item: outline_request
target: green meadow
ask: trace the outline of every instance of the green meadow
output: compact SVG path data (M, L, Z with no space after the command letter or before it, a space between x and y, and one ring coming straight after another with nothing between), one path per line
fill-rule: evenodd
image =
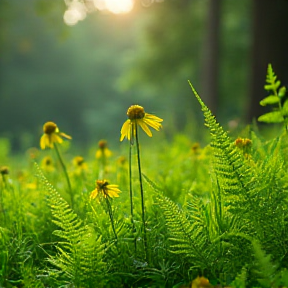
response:
M77 147L73 147L73 135L68 131L61 131L61 123L48 122L43 125L43 134L39 136L39 148L31 148L23 155L14 156L9 153L7 140L1 139L0 202L0 287L109 287L171 287L175 288L226 287L288 287L288 141L287 126L288 104L285 97L286 92L269 64L265 88L269 95L259 103L268 107L269 112L259 117L259 122L278 123L278 128L269 137L254 123L239 131L226 131L213 115L191 84L191 97L196 97L203 114L203 134L210 133L201 143L192 137L193 131L180 132L169 138L165 132L165 119L145 111L143 107L136 105L129 107L126 120L119 132L121 143L118 150L113 150L105 139L99 139L99 143L84 154L77 153Z

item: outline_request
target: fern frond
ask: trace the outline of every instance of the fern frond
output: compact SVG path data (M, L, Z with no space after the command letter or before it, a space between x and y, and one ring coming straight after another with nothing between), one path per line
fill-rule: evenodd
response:
M246 184L250 182L253 177L251 169L252 168L245 164L245 160L243 156L236 148L234 144L223 129L216 120L215 117L201 99L197 92L194 88L189 81L190 86L196 97L201 106L205 119L205 124L208 128L210 132L211 140L211 146L213 149L214 159L213 157L214 163L213 164L214 170L217 176L217 180L222 191L227 194L234 195L243 196L249 194L250 187Z
M275 92L276 92L276 96L277 94L276 90L280 87L281 83L280 80L277 80L277 77L274 72L271 64L269 63L267 68L266 83L268 83L264 86L265 90L271 90Z
M203 269L209 266L207 262L207 258L204 252L207 241L203 232L203 228L195 220L193 224L188 220L184 212L173 201L166 197L162 196L163 197L158 197L158 202L160 206L163 210L167 225L170 232L170 237L168 238L172 241L171 250L172 253L180 254L188 258L196 266Z
M211 138L211 146L213 149L213 168L212 179L215 178L213 187L212 196L217 198L221 197L227 211L233 215L237 215L237 222L242 224L235 226L241 229L246 233L258 239L268 253L274 251L273 256L276 260L286 254L282 238L287 239L287 224L284 219L287 214L287 210L286 206L288 193L286 172L284 173L283 164L283 159L281 155L281 142L276 138L264 148L261 158L251 159L246 160L236 148L234 144L220 125L219 125L209 109L203 102L191 84L192 89L202 108L205 119L205 123L210 132ZM270 70L270 81L275 80ZM216 222L221 223L221 218ZM214 211L219 210L216 206ZM284 232L285 236L279 235ZM258 145L262 145L260 141Z
M78 287L92 287L96 282L100 283L103 278L105 269L105 264L103 260L105 250L104 246L101 242L101 236L96 236L94 229L84 224L75 212L74 213L68 204L48 181L43 174L39 167L36 164L37 175L41 180L48 194L48 201L53 217L53 221L60 229L54 231L53 234L65 240L64 242L58 242L57 248L57 255L55 256L50 255L48 261L55 266L66 275L67 278Z
M258 281L262 286L263 287L271 287L272 283L273 283L277 267L276 265L272 264L271 259L271 255L266 255L264 251L262 249L260 244L256 241L252 241L252 245L254 250L255 260L256 260L254 272L257 276L256 275Z

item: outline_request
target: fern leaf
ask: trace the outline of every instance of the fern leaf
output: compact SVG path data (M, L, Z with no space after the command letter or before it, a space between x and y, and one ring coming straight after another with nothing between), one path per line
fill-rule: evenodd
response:
M252 178L251 171L251 167L244 164L245 162L243 156L236 149L234 144L223 129L216 120L209 109L203 102L198 94L190 82L189 81L190 86L196 97L201 106L205 119L205 124L208 128L210 132L211 140L211 147L213 148L214 160L213 166L221 189L226 193L231 195L244 195L250 192L247 186L247 178Z
M100 283L103 278L105 266L103 259L105 250L104 249L104 244L101 243L101 237L96 237L95 232L91 227L84 225L82 221L75 212L74 213L68 204L47 180L38 166L36 164L37 175L41 180L48 193L48 201L53 217L53 222L61 229L55 230L53 234L65 240L64 242L58 242L57 251L57 255L54 256L50 255L48 261L59 269L73 283L78 287L93 287L94 283Z

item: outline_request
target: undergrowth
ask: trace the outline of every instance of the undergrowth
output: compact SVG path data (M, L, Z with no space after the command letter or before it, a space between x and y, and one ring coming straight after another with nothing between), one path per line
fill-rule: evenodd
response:
M176 287L247 287L288 287L288 218L287 133L285 128L282 134L267 142L257 131L249 126L245 131L245 138L230 135L220 125L190 83L203 112L205 124L210 134L210 144L202 146L184 135L176 135L173 142L162 140L158 147L148 147L142 156L142 176L145 199L145 210L139 209L144 202L143 193L139 189L136 166L130 171L133 182L129 188L129 178L128 159L119 154L105 158L88 160L85 166L69 164L68 169L72 190L68 189L65 177L59 172L61 168L53 157L33 151L33 158L24 170L18 171L16 167L2 167L0 187L0 287ZM278 105L272 114L261 117L260 121L281 122L286 129L286 101L283 100L286 92L280 85L271 66L268 67L266 89L274 93L262 101L262 105ZM119 197L113 198L104 194L103 198L91 199L90 194L95 188L94 184L99 174L117 184L121 191ZM133 190L134 215L130 215L129 189ZM138 156L132 144L131 158Z

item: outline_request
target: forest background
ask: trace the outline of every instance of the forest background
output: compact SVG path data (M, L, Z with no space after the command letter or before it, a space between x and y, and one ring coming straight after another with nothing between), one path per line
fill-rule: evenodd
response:
M0 150L24 151L33 146L38 147L39 138L42 133L42 125L47 121L54 121L66 132L73 136L73 142L84 149L103 138L116 144L119 139L121 125L125 121L127 108L133 104L142 105L148 111L165 119L164 131L168 136L192 126L196 135L201 132L198 123L203 121L201 112L192 94L187 80L191 81L207 105L216 115L218 120L229 129L248 123L265 111L258 103L265 96L264 87L267 64L271 63L278 78L287 86L288 76L287 30L288 0L195 0L135 1L133 10L125 14L117 15L92 9L93 0L80 1L87 9L87 15L75 25L67 25L62 18L70 1L54 0L0 0Z

